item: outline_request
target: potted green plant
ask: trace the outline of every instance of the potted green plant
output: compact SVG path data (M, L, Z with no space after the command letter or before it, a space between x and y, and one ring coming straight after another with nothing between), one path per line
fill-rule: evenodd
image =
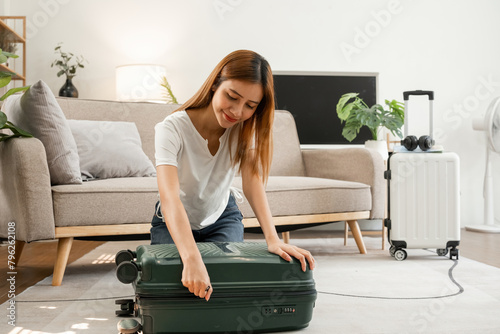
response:
M32 137L31 134L17 127L8 120L6 114L0 111L0 130L7 129L13 133L11 134L0 132L0 142L5 141L11 138L18 137ZM11 81L14 73L6 71L0 71L0 88L7 86ZM31 86L24 86L22 87L13 88L7 91L4 95L0 97L0 101L4 101L7 97L17 92L25 91ZM19 56L4 51L0 48L0 64L6 63L9 58L16 58Z
M59 72L57 74L58 77L65 75L66 77L66 81L59 91L59 96L68 97L78 97L78 91L72 82L72 78L76 76L76 72L78 68L84 68L84 62L86 61L82 55L76 57L73 53L67 52L62 51L62 43L59 43L54 50L58 54L58 58L55 59L51 65L51 68L55 66L59 68Z
M363 126L368 127L372 135L372 141L378 141L378 133L381 128L386 128L395 136L402 137L401 129L404 123L404 106L402 102L385 100L385 106L377 104L370 107L359 97L359 93L347 93L340 98L336 107L337 114L342 123L345 123L342 134L348 141L354 140ZM367 143L367 146L384 146L387 152L387 145L384 140L381 144Z

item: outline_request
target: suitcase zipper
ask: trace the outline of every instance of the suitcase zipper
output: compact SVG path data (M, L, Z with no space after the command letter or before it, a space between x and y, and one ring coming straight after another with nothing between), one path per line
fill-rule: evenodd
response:
M160 295L146 295L136 294L136 300L143 299L159 300L166 299L200 299L193 294L179 295L170 294ZM265 297L269 296L270 291L266 293L221 293L212 295L210 299L225 298L230 298L247 297L254 298ZM285 297L290 296L298 296L313 295L317 294L317 290L313 289L312 290L296 291L292 291L282 292L281 296Z

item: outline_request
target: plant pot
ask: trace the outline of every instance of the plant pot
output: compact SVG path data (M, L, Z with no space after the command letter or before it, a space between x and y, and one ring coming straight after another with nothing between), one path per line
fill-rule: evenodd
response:
M365 142L365 148L374 150L376 151L382 156L383 160L387 160L388 159L388 155L387 142L383 140L369 140Z
M59 96L64 97L72 97L77 98L78 96L78 91L72 82L72 78L67 77L65 84L63 85L59 91Z

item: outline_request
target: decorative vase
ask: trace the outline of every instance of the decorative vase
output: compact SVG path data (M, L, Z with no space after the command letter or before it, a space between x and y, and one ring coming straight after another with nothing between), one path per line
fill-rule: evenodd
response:
M388 159L388 155L387 142L382 140L367 140L365 143L365 148L375 150L382 156L383 160L387 160Z
M67 77L65 84L63 85L59 91L59 96L64 97L72 97L77 98L78 96L78 91L72 82L72 77Z

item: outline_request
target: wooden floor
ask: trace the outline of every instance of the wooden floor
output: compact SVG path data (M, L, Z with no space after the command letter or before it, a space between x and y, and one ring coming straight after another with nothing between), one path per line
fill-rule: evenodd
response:
M46 242L33 242L25 246L19 263L16 269L15 281L16 285L15 292L16 295L48 276L52 274L56 252L57 242L53 241ZM489 234L473 232L462 230L460 247L460 255L486 264L500 268L500 234ZM75 240L70 255L68 263L71 263L105 242L100 241L89 241ZM0 248L0 282L5 282L9 278L7 265L8 253L8 248L4 243ZM314 237L318 232L307 230L293 232L295 237ZM9 299L9 292L8 285L1 284L4 288L0 291L0 304ZM321 230L321 238L334 237L343 238L343 232L328 232L327 235Z

